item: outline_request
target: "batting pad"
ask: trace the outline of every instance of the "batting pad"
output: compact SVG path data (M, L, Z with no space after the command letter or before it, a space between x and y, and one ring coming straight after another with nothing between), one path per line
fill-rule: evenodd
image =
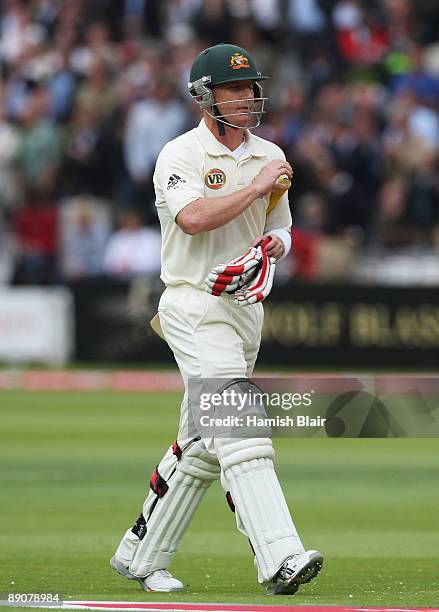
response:
M254 551L256 564L258 571L258 579L260 583L270 580L277 572L286 559L294 554L304 552L304 548L293 523L286 501L275 472L272 459L266 457L237 463L226 469L224 475L231 492L236 509L236 517L238 529L248 535Z
M220 468L216 456L206 451L203 444L197 441L183 451L181 458L177 463L175 470L166 482L167 486L166 491L155 499L151 510L150 495L145 503L143 514L148 517L146 521L146 532L138 542L129 567L130 572L135 576L144 577L155 570L167 568L170 564L182 538L200 503L212 481L218 479L220 475Z

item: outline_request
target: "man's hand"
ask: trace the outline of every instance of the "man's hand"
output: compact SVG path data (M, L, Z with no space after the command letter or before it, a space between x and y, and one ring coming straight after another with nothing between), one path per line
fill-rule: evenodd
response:
M274 189L276 189L276 183L280 176L286 174L291 180L293 172L289 163L284 160L273 160L265 165L260 171L257 176L253 179L252 183L258 193L258 197L262 197L269 193Z
M267 235L257 237L252 244L253 248L255 246L263 240L270 238L270 240L265 246L265 250L268 256L277 260L284 254L285 250L285 246L282 240L276 235L266 234Z

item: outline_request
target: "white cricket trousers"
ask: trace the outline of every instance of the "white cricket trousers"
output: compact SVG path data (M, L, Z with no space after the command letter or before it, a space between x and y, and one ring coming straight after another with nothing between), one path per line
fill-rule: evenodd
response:
M180 285L173 287L168 287L162 295L159 305L160 322L167 342L174 354L185 385L185 394L181 407L179 434L177 438L184 445L187 440L197 436L197 432L188 430L187 386L189 378L237 378L248 377L252 375L259 349L263 322L263 307L261 303L243 307L236 304L232 296L227 295L219 297L210 294L203 290L186 285Z

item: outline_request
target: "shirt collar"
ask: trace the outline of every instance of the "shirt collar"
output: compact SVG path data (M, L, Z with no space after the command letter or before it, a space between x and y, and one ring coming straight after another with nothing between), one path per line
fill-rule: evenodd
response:
M220 156L229 155L225 146L215 138L214 134L210 131L203 118L197 129L198 137L206 149L207 153L212 156ZM250 155L253 157L264 157L268 156L264 152L256 137L248 130L245 130L244 134L246 142L246 155Z

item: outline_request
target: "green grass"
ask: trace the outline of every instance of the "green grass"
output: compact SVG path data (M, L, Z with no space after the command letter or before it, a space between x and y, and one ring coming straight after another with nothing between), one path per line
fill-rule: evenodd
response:
M151 472L176 434L179 396L171 394L49 393L0 392L0 592L60 592L68 599L97 599L143 601L205 601L271 604L336 604L402 606L436 606L439 601L439 445L437 439L350 440L346 439L277 439L277 470L296 524L307 548L319 548L325 555L324 570L314 582L302 587L294 597L270 599L256 580L247 540L237 532L220 486L214 483L186 536L171 570L187 584L185 594L147 594L109 569L108 561L125 529L133 523L141 508Z

